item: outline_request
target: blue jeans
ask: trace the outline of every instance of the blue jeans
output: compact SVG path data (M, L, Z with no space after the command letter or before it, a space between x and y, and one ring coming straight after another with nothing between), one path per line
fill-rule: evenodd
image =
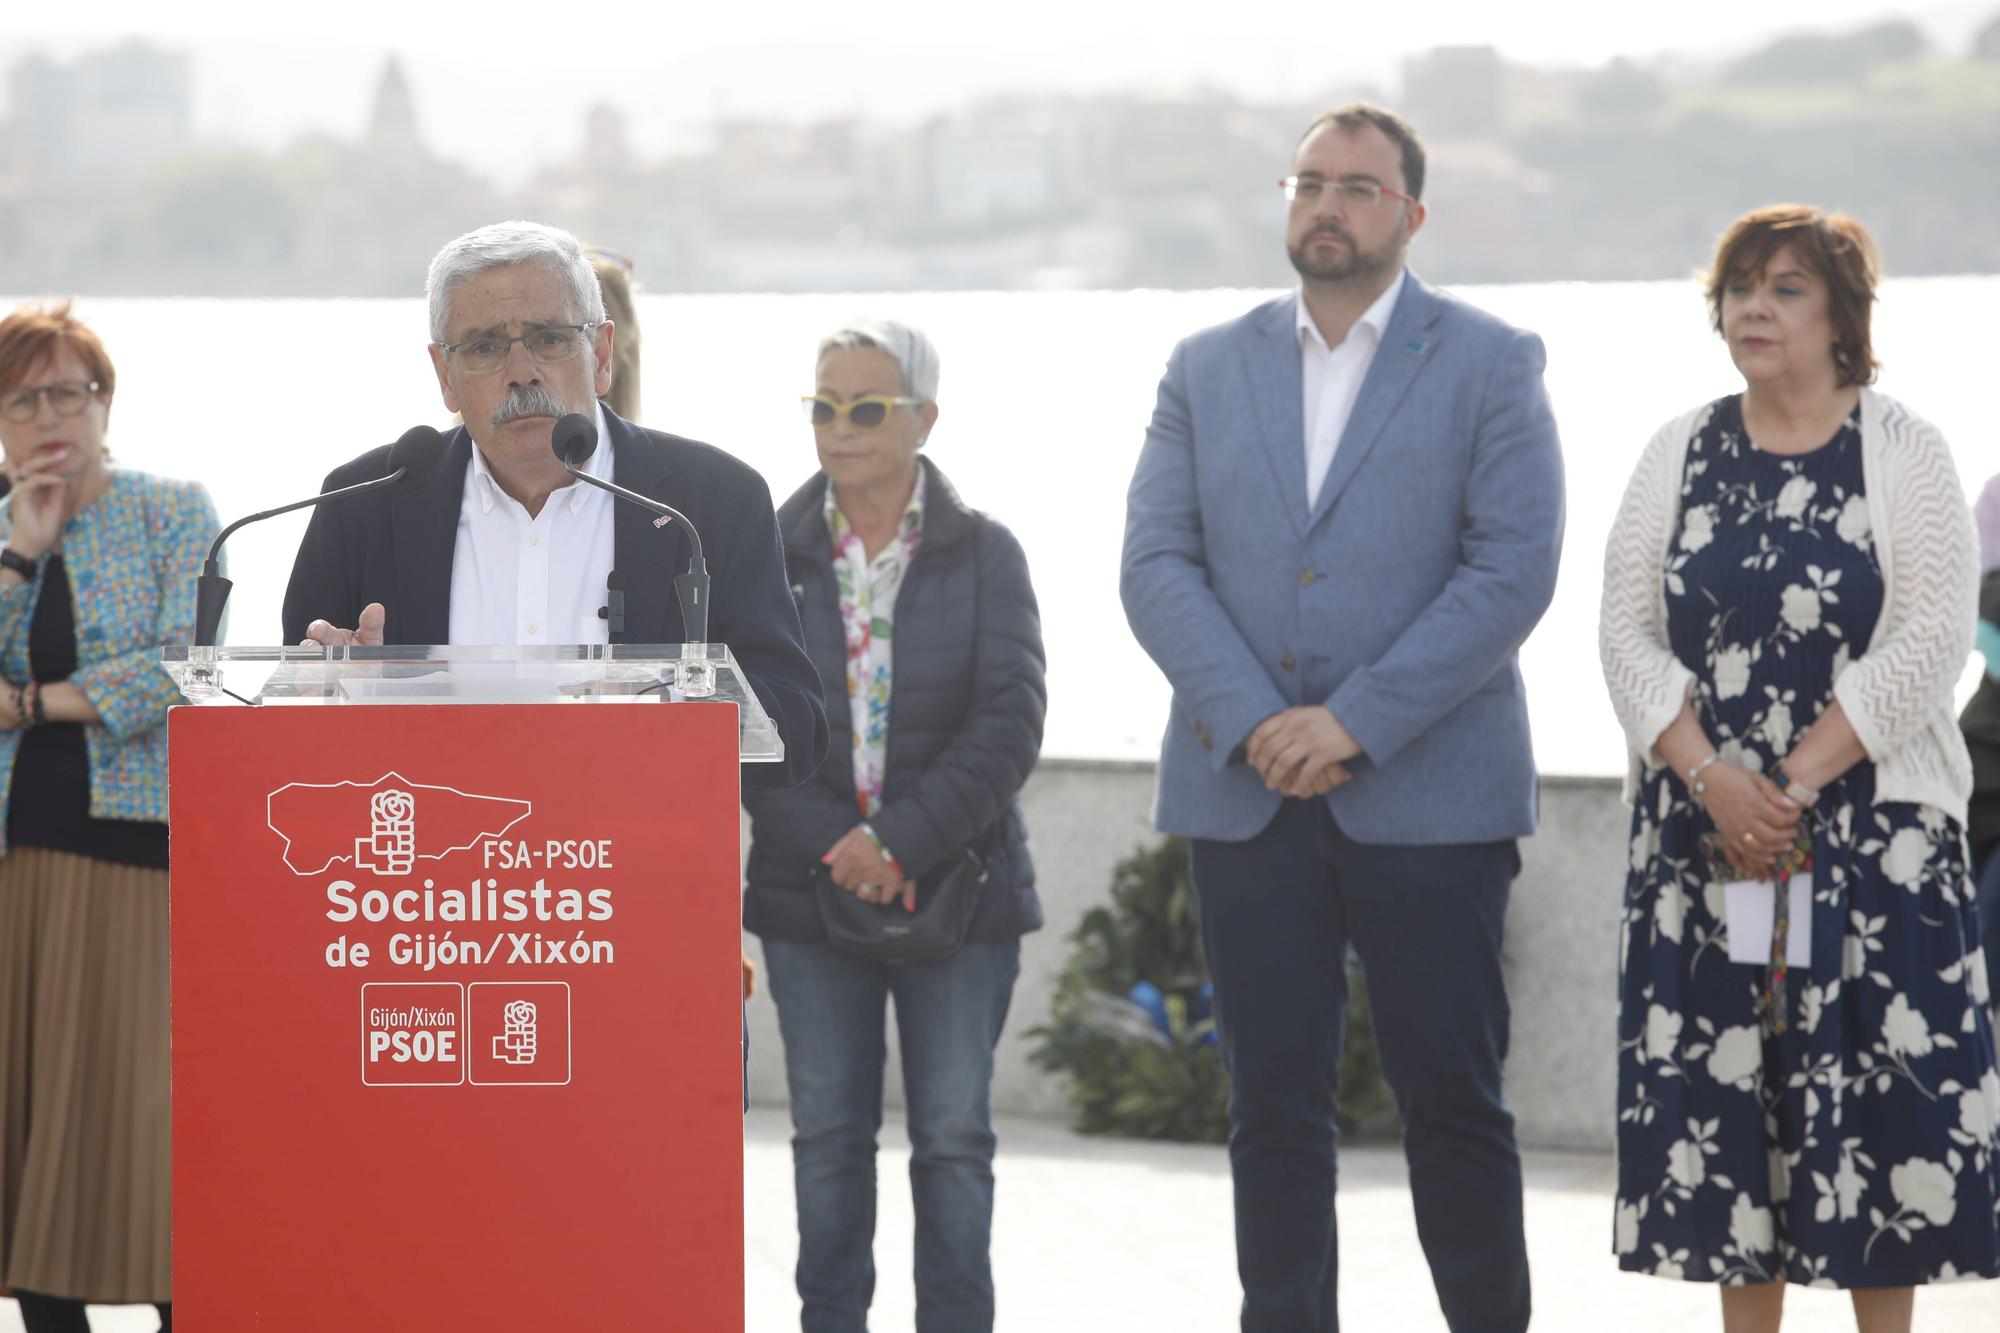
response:
M793 1147L800 1244L796 1278L805 1333L865 1333L874 1287L875 1155L882 1114L885 1049L885 1001L894 995L912 1155L910 1170L915 1219L916 1327L920 1333L981 1333L992 1328L995 1304L990 1259L995 1137L989 1103L994 1057L1019 969L1019 942L969 944L951 959L934 963L887 965L840 952L822 943L765 940L764 955L781 1027L794 1129Z
M1414 1211L1442 1313L1454 1333L1520 1333L1528 1326L1530 1299L1520 1168L1512 1116L1500 1092L1510 1016L1501 971L1502 925L1519 855L1513 842L1408 847L1359 844L1344 835L1323 801L1286 800L1267 829L1243 843L1193 840L1190 858L1223 1055L1231 1077L1230 1144L1244 1333L1337 1333L1336 1100L1347 992L1345 961L1350 943L1365 967L1382 1070L1401 1114Z

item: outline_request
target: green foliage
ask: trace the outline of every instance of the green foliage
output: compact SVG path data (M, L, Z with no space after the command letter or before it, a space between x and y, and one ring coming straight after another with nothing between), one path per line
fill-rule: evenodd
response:
M1860 79L1879 67L1920 58L1930 47L1921 29L1907 19L1882 21L1858 30L1840 33L1800 32L1786 33L1737 61L1728 72L1730 82L1773 84L1810 84Z
M1074 963L1092 982L1121 996L1140 980L1150 981L1166 993L1197 990L1208 978L1200 940L1197 902L1187 868L1188 846L1183 838L1169 836L1150 852L1140 848L1114 868L1109 907L1098 907L1086 914L1070 938L1079 946Z
M246 151L218 151L186 155L158 174L153 183L150 212L143 225L143 239L161 255L247 266L290 260L301 224L301 208L268 158Z
M1219 1143L1227 1139L1227 1079L1208 1017L1196 1018L1207 978L1185 840L1171 836L1154 848L1137 850L1115 867L1109 905L1089 911L1068 938L1076 947L1056 984L1049 1023L1029 1032L1039 1043L1031 1058L1043 1069L1066 1075L1082 1132L1140 1138ZM1379 1121L1388 1105L1372 1040L1366 988L1353 973L1342 1074L1341 1125L1351 1133ZM1168 1022L1164 1034L1146 1010L1126 997L1141 980L1160 990Z

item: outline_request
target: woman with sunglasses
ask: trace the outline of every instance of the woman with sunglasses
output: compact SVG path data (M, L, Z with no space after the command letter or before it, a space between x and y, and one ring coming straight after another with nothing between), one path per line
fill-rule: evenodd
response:
M169 1053L166 711L180 696L158 665L159 644L192 640L195 576L219 524L203 487L111 467L105 440L116 372L99 339L63 305L20 308L0 322L0 439L12 492L0 507L0 796L4 801L4 841L0 841L0 1284L13 1288L29 1333L86 1333L85 1303L156 1303L169 1329Z
M966 506L935 463L920 453L937 420L938 353L918 330L887 320L845 326L819 345L816 392L805 400L821 467L778 513L807 644L831 701L844 679L849 708L829 707L833 745L815 777L796 790L746 796L753 825L743 920L760 937L781 1027L791 1105L800 1248L796 1273L805 1330L864 1330L874 1287L875 1150L883 1099L885 1005L893 996L912 1150L918 1333L974 1333L994 1326L994 1292L989 1258L995 1141L989 1104L994 1055L1018 972L1019 937L1043 923L1017 795L1039 755L1046 701L1040 622L1023 550L1004 525ZM984 867L957 951L926 961L891 962L850 938L830 943L823 900L846 894L890 923L966 890L967 857Z

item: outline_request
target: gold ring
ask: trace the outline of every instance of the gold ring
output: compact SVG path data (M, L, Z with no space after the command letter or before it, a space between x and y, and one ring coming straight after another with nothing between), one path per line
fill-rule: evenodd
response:
M1755 840L1753 832L1746 831L1743 835L1743 840L1746 844L1753 843Z

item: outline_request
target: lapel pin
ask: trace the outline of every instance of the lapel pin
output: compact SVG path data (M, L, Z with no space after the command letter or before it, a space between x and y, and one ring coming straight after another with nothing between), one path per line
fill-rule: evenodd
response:
M1412 339L1407 343L1405 349L1407 355L1421 355L1428 349L1429 343L1420 339Z

